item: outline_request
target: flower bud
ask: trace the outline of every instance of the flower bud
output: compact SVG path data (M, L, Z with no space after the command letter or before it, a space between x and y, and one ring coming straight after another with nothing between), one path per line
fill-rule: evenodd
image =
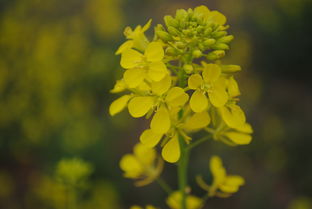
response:
M210 34L215 38L221 38L223 36L227 35L227 32L225 31L216 31Z
M166 52L166 54L173 56L177 54L177 50L172 47L167 47Z
M164 20L167 27L171 26L174 27L178 27L179 25L178 21L173 18L172 16L168 15L164 17Z
M175 36L178 36L180 32L175 28L171 26L168 27L168 31L171 35Z
M234 36L232 35L227 35L229 36L225 36L219 39L218 42L227 43L231 42L234 38Z
M210 60L214 60L222 58L225 54L225 51L223 50L216 50L211 52L207 55L207 59Z
M169 41L174 40L172 38L167 32L163 31L156 31L156 35L161 39L164 41Z
M221 65L222 72L227 73L232 73L236 72L241 71L241 67L238 65Z
M176 47L180 49L181 49L185 48L186 44L182 42L176 42Z
M178 9L176 12L176 19L182 21L183 21L183 19L187 16L187 12L183 9Z
M183 67L184 71L188 74L192 73L194 69L192 65L188 64L185 64Z
M221 50L228 50L229 48L230 47L226 44L222 43L217 43L211 46L212 49Z
M214 44L215 44L216 40L214 39L209 39L205 40L203 44L204 44L205 47L209 47Z
M192 54L194 58L198 58L202 56L202 51L197 49L198 50L194 50Z

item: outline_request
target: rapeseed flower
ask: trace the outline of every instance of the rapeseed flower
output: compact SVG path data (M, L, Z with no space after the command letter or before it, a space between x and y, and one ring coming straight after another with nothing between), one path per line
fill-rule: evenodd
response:
M172 209L181 209L180 203L181 201L182 196L181 192L177 191L176 191L171 194L170 195L167 199L167 205ZM186 200L186 208L189 209L197 209L201 206L202 200L199 198L195 196L191 195L187 195Z
M141 51L144 51L149 42L146 36L145 37L145 32L150 28L152 20L150 20L142 27L141 25L137 26L133 31L130 27L126 27L124 31L124 34L128 40L121 45L116 52L116 55L121 54L125 51L129 49L134 48Z
M239 187L243 185L245 181L244 180L241 176L235 175L227 175L226 172L225 168L223 166L221 158L217 156L212 156L210 160L210 169L213 177L213 181L211 185L207 185L203 180L201 176L197 176L197 181L200 187L208 192L209 197L210 196L227 197L238 191Z
M145 79L155 81L159 81L163 79L168 72L166 65L163 61L164 55L164 51L161 42L150 42L147 46L143 54L133 49L128 49L124 51L121 55L121 59L120 63L123 68L127 69L124 74L123 78L125 82L129 88L135 88L141 84Z
M221 68L216 64L205 64L202 70L202 74L197 73L190 76L188 80L188 87L196 91L191 95L190 104L191 109L195 112L201 112L207 109L210 103L216 107L221 107L228 101L228 96L226 91L225 80L221 75ZM209 100L206 95L206 94L208 94Z
M120 161L120 167L124 172L124 177L139 180L135 184L138 186L143 186L152 182L158 177L161 172L163 168L163 161L157 157L157 154L155 150L144 145L140 143L134 145L133 154L128 154L124 155Z

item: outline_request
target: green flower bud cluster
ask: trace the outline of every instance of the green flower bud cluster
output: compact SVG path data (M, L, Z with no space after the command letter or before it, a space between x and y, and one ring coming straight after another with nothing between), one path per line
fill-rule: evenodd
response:
M166 27L160 24L156 26L155 30L156 36L169 46L166 49L166 54L171 56L175 59L179 59L190 60L205 57L209 60L213 61L222 58L225 54L225 50L229 49L228 44L235 38L231 35L228 35L227 30L229 26L225 26L226 20L225 16L217 11L211 11L206 7L196 7L198 8L185 10L181 9L177 10L175 17L169 15L164 17L165 25ZM189 57L182 57L186 55Z

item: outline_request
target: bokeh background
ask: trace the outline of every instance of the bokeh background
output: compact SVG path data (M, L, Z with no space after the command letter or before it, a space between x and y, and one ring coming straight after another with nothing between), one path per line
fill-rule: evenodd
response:
M124 179L118 165L122 155L131 151L132 147L137 141L140 133L148 124L142 120L132 119L126 111L112 118L108 115L108 106L117 96L109 94L115 80L120 78L122 71L119 66L119 57L114 55L115 51L124 40L122 33L125 26L144 25L150 17L154 24L163 23L162 16L174 13L176 9L193 7L203 4L212 9L217 9L226 15L231 26L230 31L235 37L225 62L242 65L243 70L238 77L242 93L240 105L246 110L249 121L254 127L254 139L250 146L233 148L211 141L200 147L192 154L192 175L201 173L209 176L208 163L211 155L216 154L221 156L230 173L243 175L248 183L233 197L226 199L211 199L206 208L223 209L229 208L236 209L312 209L312 136L311 132L312 118L311 72L312 32L312 4L310 0L125 0L0 0L0 208L11 209L57 209L66 209L66 191L61 183L55 179L56 166L61 159L74 157L83 159L93 167L93 171L88 180L88 185L79 196L79 208L118 209L128 208L132 204L144 205L150 203L166 209L164 201L166 196L155 183L142 188L134 187L132 180ZM166 165L164 176L174 187L176 178L175 165ZM192 192L197 195L203 195L202 191L195 186Z

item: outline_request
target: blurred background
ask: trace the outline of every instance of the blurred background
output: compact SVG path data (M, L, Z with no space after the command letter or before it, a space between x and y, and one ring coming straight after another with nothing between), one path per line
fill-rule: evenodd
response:
M311 131L312 119L311 71L312 31L312 4L310 0L170 0L48 0L0 0L0 208L9 209L65 209L67 191L56 176L58 162L63 159L80 158L90 171L79 197L79 208L118 209L128 208L132 204L151 204L164 208L166 196L155 183L142 188L134 187L133 182L123 178L118 164L122 155L131 152L141 133L148 125L145 121L132 119L126 111L112 118L108 114L108 106L118 95L108 94L116 79L120 79L122 71L119 65L119 57L113 54L124 40L123 33L124 26L144 25L149 18L153 18L153 26L157 23L163 23L162 16L175 13L178 8L191 8L203 4L226 15L231 26L230 31L235 37L225 63L242 65L243 71L237 75L242 93L240 103L247 112L248 119L255 129L253 142L248 146L232 148L211 140L192 153L193 168L190 172L191 176L200 173L209 177L208 166L210 155L220 154L229 173L245 176L247 184L237 194L227 199L211 199L206 208L224 209L312 209L312 135ZM164 176L175 187L175 166L166 164ZM192 193L202 196L202 192L196 185ZM195 179L189 179L193 184Z

